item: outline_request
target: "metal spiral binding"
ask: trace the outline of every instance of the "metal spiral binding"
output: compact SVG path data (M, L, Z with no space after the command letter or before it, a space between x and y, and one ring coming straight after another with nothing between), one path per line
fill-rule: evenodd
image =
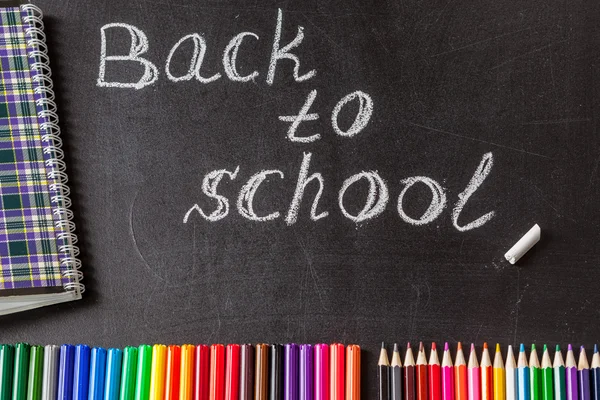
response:
M60 263L67 270L61 274L70 281L63 286L66 291L71 291L81 294L86 290L84 286L80 281L84 278L81 269L81 261L77 258L80 252L76 244L78 239L74 232L73 212L71 210L70 189L66 184L68 180L64 158L56 105L47 46L42 11L33 4L21 5L21 10L27 14L23 17L24 23L28 26L25 31L29 50L28 57L33 60L31 67L33 72L34 92L37 96L36 101L39 110L38 117L47 121L40 124L40 128L42 132L42 142L47 143L43 150L45 155L53 155L44 162L48 168L47 177L50 183L51 201L55 206L52 211L55 218L55 227L57 231L58 251L62 255Z

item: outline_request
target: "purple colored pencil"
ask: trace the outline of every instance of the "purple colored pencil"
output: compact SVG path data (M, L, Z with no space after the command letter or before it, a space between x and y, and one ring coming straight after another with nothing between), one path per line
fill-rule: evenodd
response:
M314 348L314 374L315 377L314 382L315 391L314 400L329 400L329 345L325 344L317 344Z
M298 345L293 343L284 345L284 393L283 400L298 400L299 396L299 350Z
M310 344L301 344L299 350L299 400L314 400L314 357L313 346Z
M584 346L581 346L580 351L578 366L578 372L579 392L580 400L590 400L591 397L590 392L590 372L589 365L586 354Z
M566 400L579 400L578 395L578 388L577 367L573 351L573 348L571 344L569 344L567 354L565 366L566 384Z

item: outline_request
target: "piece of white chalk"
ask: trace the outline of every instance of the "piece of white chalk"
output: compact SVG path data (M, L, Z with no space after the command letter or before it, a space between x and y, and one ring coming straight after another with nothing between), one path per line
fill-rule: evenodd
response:
M506 254L505 255L506 260L513 264L514 264L528 251L540 240L541 230L539 226L536 223Z

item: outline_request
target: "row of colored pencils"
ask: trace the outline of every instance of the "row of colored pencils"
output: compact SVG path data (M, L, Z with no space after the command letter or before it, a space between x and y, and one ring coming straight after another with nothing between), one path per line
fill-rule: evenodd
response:
M600 355L595 345L590 368L584 346L580 350L578 363L576 363L572 345L568 346L565 363L560 347L556 346L553 363L546 345L544 345L541 364L534 344L527 358L525 346L521 343L517 362L510 345L504 362L499 344L497 344L493 363L486 343L479 362L474 344L472 344L467 364L461 343L458 343L454 364L447 342L440 365L435 342L431 346L430 355L428 361L422 343L420 343L416 363L409 343L407 347L403 364L398 348L395 344L390 364L385 345L382 345L378 366L379 378L379 400L600 400Z
M360 400L360 347L356 345L329 344L277 344L181 345L143 345L121 349L66 345L31 346L24 343L13 345L0 345L0 400Z

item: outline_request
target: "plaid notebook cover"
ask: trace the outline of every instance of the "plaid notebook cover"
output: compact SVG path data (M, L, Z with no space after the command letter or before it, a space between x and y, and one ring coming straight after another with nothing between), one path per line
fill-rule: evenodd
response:
M58 200L50 201L57 192L49 187L56 182L48 180L46 162L56 156L42 139L40 125L46 122L44 118L38 118L38 113L44 106L35 104L40 95L34 93L34 87L39 84L34 82L30 64L37 60L28 56L27 37L25 31L28 26L22 21L27 14L18 7L0 8L0 210L0 297L15 291L10 289L52 288L60 290L70 279L63 276L67 269L61 266L60 261L65 255L60 248L64 243L58 239L61 229L54 228L57 217L52 214Z

